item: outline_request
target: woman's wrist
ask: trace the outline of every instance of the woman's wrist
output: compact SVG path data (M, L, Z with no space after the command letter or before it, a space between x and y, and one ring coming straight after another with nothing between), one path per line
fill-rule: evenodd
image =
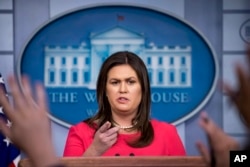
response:
M85 152L83 155L84 156L98 156L103 155L97 151L95 147L96 146L91 145Z

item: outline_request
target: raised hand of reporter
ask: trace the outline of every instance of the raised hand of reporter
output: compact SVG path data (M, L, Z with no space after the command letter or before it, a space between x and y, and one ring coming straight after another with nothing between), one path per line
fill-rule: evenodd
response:
M2 133L6 136L17 146L28 155L32 162L34 166L39 167L52 165L59 163L55 153L52 142L51 135L50 123L47 114L47 108L45 94L43 87L38 83L35 90L36 94L36 101L33 100L31 87L27 78L28 77L23 77L22 80L23 92L20 90L16 80L12 75L8 79L8 83L12 93L14 105L12 106L7 99L4 92L0 90L0 103L3 107L6 115L11 122L11 127L7 127L5 122L2 119L0 122L0 128Z
M226 134L209 118L205 112L204 111L201 115L199 124L203 129L207 135L209 143L209 145L211 150L208 149L205 145L200 142L197 142L197 147L206 163L208 167L215 167L213 166L220 167L229 167L229 156L230 150L237 150L239 149L239 145L236 140L235 140ZM211 151L212 149L213 153L212 151L213 157L211 157ZM215 161L215 165L214 162L212 162Z
M250 70L250 48L248 48L247 55L248 68L249 69L245 70L242 65L237 64L235 70L237 78L238 87L235 89L232 88L232 87L225 83L225 90L226 92L229 96L231 100L236 106L243 119L248 127L249 129L250 127L250 71L247 70Z

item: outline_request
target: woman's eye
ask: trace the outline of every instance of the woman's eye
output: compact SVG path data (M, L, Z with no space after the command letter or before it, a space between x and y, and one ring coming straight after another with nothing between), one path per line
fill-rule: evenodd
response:
M131 80L127 82L129 83L127 84L133 84L137 81Z
M111 84L113 85L117 85L118 83L118 81L112 81Z

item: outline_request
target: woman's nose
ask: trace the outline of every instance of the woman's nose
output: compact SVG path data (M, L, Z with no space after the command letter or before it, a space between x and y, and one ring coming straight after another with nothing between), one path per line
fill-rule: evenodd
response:
M126 93L127 91L127 87L126 83L122 82L120 86L120 92L122 93Z

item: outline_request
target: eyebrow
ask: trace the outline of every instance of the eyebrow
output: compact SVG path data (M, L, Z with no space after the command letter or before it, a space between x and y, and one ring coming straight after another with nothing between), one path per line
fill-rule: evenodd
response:
M136 77L132 76L132 77L125 78L125 80L129 80L133 79L138 80ZM120 80L122 79L115 78L111 78L108 80Z

